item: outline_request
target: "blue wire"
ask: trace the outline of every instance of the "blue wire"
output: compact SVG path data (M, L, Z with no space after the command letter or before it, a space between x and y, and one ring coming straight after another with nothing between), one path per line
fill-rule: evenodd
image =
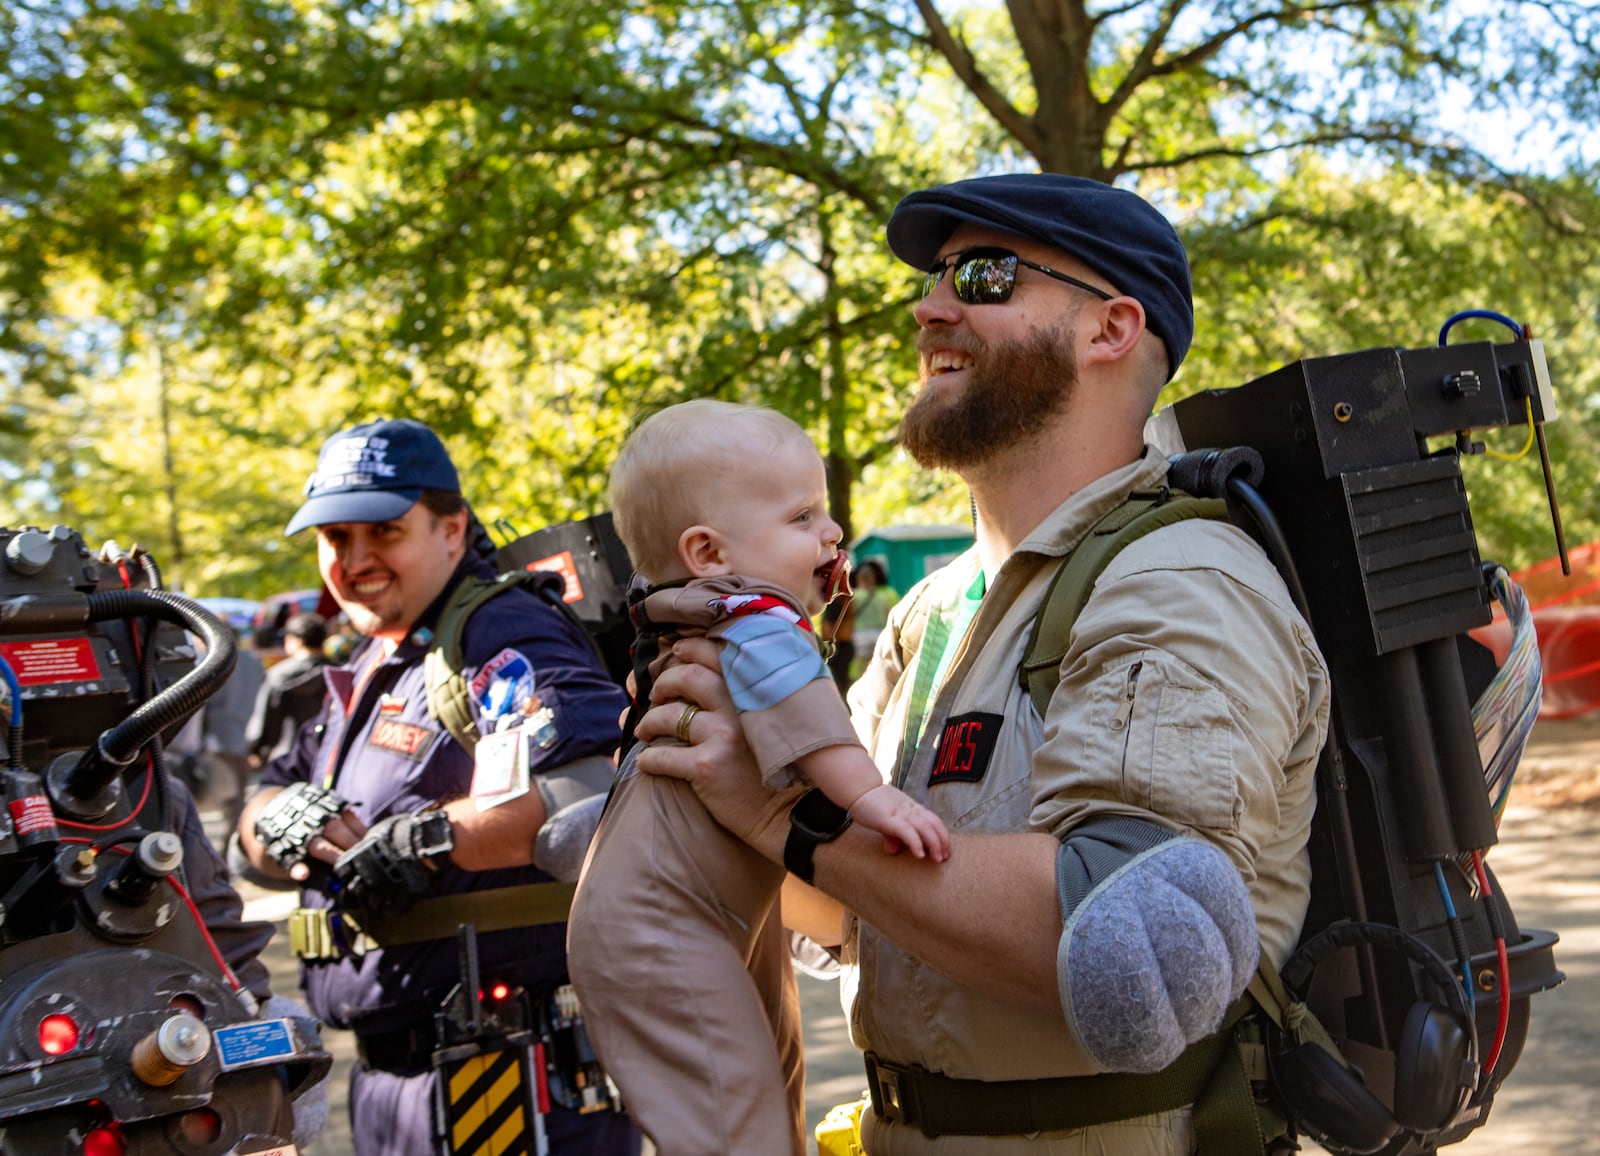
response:
M10 725L20 727L22 723L22 696L20 684L11 666L4 658L0 656L0 673L4 678L9 690L10 700Z
M1435 877L1448 920L1451 924L1455 924L1458 918L1441 864L1436 859L1433 864ZM1476 1015L1475 1000L1475 993L1469 979L1470 971L1470 961L1464 957L1459 961L1462 969L1462 985L1470 1010Z
M1459 311L1447 319L1439 333L1438 344L1443 347L1447 342L1447 336L1451 328L1457 323L1463 320L1474 318L1496 321L1510 328L1519 340L1525 336L1525 328L1509 317L1494 311L1478 309Z

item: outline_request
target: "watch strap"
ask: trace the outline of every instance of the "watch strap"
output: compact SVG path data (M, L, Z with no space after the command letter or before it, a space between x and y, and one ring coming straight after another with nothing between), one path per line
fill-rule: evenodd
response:
M813 788L799 799L790 811L790 827L783 854L784 868L809 885L814 879L814 853L817 846L836 840L852 823L849 811L830 800L819 788Z

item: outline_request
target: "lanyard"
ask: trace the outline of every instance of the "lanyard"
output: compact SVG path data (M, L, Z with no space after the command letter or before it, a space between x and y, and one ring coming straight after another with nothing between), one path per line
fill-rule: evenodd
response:
M927 721L927 712L932 698L945 679L956 650L951 644L952 640L963 638L978 612L986 587L986 575L980 570L971 585L955 599L932 608L914 663L912 690L901 751L901 764L897 782L903 781L922 738Z

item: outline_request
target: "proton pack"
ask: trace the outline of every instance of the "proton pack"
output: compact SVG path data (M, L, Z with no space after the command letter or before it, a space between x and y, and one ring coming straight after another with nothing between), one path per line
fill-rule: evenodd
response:
M1318 804L1311 837L1312 895L1300 945L1282 969L1281 985L1264 976L1250 990L1268 1021L1240 1036L1266 1102L1287 1117L1286 1146L1301 1132L1336 1153L1410 1154L1456 1142L1484 1123L1496 1091L1517 1062L1527 1037L1530 997L1563 981L1552 957L1556 934L1519 928L1486 863L1513 772L1538 710L1540 674L1531 618L1504 570L1480 561L1461 470L1462 458L1485 452L1472 430L1526 425L1529 447L1539 444L1559 550L1566 557L1542 430L1557 414L1542 345L1508 319L1488 313L1517 331L1512 343L1444 345L1453 317L1432 349L1381 349L1303 360L1235 389L1207 391L1177 402L1152 422L1152 437L1165 448L1233 447L1174 458L1172 487L1226 502L1229 516L1252 532L1277 564L1328 660L1333 685L1331 730L1318 769ZM1491 622L1490 596L1504 603L1519 636L1502 670L1466 633Z
M205 843L189 808L180 809L163 765L162 743L226 681L237 655L232 631L199 604L162 590L156 564L137 549L131 557L110 544L96 557L72 529L0 528L0 692L5 723L0 816L0 1155L19 1156L49 1151L137 1154L294 1152L291 1101L324 1076L331 1062L309 1018L260 1019L255 1000L230 969L188 887L184 850ZM186 631L206 644L200 661Z

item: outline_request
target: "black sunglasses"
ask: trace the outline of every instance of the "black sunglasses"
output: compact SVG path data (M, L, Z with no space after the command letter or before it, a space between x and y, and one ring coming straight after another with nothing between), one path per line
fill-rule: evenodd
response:
M923 283L922 294L925 298L934 291L948 270L954 269L953 286L958 299L965 304L979 305L1005 303L1014 291L1018 265L1038 271L1108 301L1113 299L1112 295L1083 281L999 248L978 248L957 253L944 258L931 267Z

